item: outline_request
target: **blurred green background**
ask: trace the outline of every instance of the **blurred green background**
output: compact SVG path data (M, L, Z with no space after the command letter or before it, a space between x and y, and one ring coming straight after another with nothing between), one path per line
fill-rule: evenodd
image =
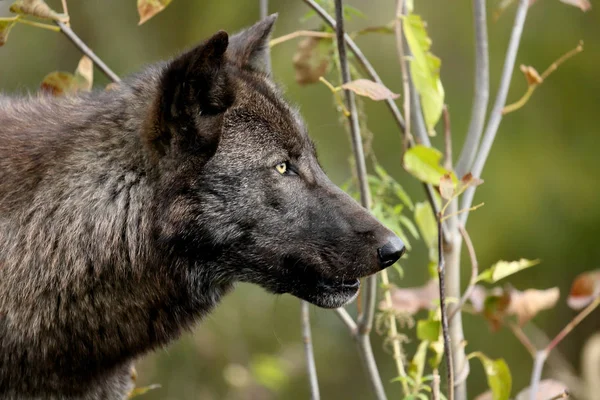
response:
M478 191L475 202L485 201L485 207L471 214L468 227L483 268L500 259L541 258L543 263L509 280L517 289L561 287L561 299L554 311L543 313L533 321L552 337L574 314L564 303L572 279L580 272L597 268L600 257L600 176L598 134L600 95L600 19L595 9L585 14L556 0L539 0L530 10L517 62L535 66L540 72L583 38L586 51L567 62L538 89L524 109L505 117L483 176L486 182ZM144 358L138 365L140 385L158 383L163 387L144 396L148 399L305 399L309 397L300 332L299 301L289 296L274 297L253 286L240 285L213 314L173 345ZM259 1L221 0L176 0L162 13L139 27L135 0L69 1L73 29L122 77L153 62L170 57L220 29L235 31L257 21ZM442 79L451 113L456 157L468 126L473 88L473 34L470 1L416 1L416 10L427 20L435 54L442 59ZM324 167L335 182L342 185L349 177L349 139L339 124L330 93L323 85L300 87L295 81L291 60L298 41L291 41L273 48L274 77L286 88L288 99L301 107ZM18 24L12 31L8 43L0 49L0 91L11 94L35 92L44 76L52 70L74 70L81 55L63 35ZM311 308L317 367L323 399L369 399L371 394L353 343L344 327L332 312ZM481 350L493 358L504 357L513 371L515 393L527 384L533 364L529 355L506 329L493 334L479 317L465 316L468 350ZM383 103L368 102L369 125L374 135L373 147L379 162L418 200L425 198L421 186L400 167L401 140L393 121ZM357 40L390 89L401 93L401 80L393 36L366 35ZM489 1L491 77L491 105L494 98L515 8L511 7L495 24L490 16L497 3ZM270 11L280 13L274 37L303 28L317 28L317 19L300 22L307 9L301 1L271 0ZM388 23L394 14L394 1L356 0L347 2L366 13L367 18L354 18L348 25L350 30ZM427 277L427 250L418 242L404 264L405 276L402 281L393 273L395 284L402 286L422 285ZM597 310L558 349L577 369L584 340L600 327ZM395 376L392 359L378 334L373 335L373 345L390 398L400 399L399 383L386 383ZM487 388L480 364L473 362L470 382L470 399ZM516 69L508 100L516 101L526 89L525 80ZM10 1L0 1L0 16L7 16ZM102 87L109 82L96 70L96 85ZM407 353L413 355L415 342L406 344ZM468 262L465 258L464 282L468 280ZM60 10L59 0L47 2ZM405 328L404 333L414 337L414 332ZM441 149L439 137L434 142Z

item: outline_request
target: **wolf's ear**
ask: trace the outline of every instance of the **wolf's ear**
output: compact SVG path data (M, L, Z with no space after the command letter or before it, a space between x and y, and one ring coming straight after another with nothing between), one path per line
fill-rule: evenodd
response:
M163 71L159 81L158 94L154 101L144 133L144 139L151 148L161 154L175 141L182 144L189 144L197 146L207 145L216 146L215 139L218 144L218 133L221 128L210 126L198 126L202 125L219 123L223 113L233 104L234 94L225 69L225 55L229 40L227 32L220 31L199 45L169 62Z
M249 69L270 75L270 69L267 57L270 55L269 46L269 38L278 14L272 14L250 27L232 36L227 54L229 60L242 69Z

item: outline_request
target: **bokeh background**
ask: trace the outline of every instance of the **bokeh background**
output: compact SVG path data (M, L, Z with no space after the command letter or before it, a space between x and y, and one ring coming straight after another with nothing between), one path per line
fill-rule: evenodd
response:
M482 268L500 259L541 258L543 263L510 279L516 289L561 287L561 299L555 310L539 315L533 322L552 337L575 314L564 303L572 279L580 272L600 267L600 175L598 127L600 120L600 19L596 10L585 13L554 0L539 0L530 10L517 62L543 69L583 38L586 51L566 63L539 88L524 109L505 117L483 176L486 183L477 191L476 202L485 201L485 207L471 214L469 228ZM143 359L138 367L140 385L159 383L162 387L144 396L148 399L305 399L309 397L300 333L299 301L289 295L275 297L254 286L242 285L191 333L185 333L178 342ZM153 62L167 58L222 28L233 32L257 21L259 1L221 0L176 0L162 13L139 27L135 0L88 0L69 2L73 29L119 74L124 76ZM442 59L442 79L451 113L456 155L469 123L473 86L474 45L470 1L421 0L415 7L428 23L434 53ZM351 175L349 138L339 124L330 93L323 85L300 87L295 81L291 60L298 42L292 41L273 48L274 77L286 88L288 99L301 107L324 167L335 182L342 185ZM0 49L0 91L9 94L35 92L44 76L54 70L73 71L81 55L63 35L18 24L12 31L8 43ZM353 343L344 327L332 312L311 308L317 367L323 399L369 399L371 394ZM493 358L504 357L513 371L515 392L528 384L532 363L530 356L507 330L492 333L480 317L465 316L468 350L481 350ZM383 103L367 102L369 125L374 135L373 149L380 163L408 190L415 201L425 198L420 185L403 171L400 165L401 137ZM401 79L392 35L367 35L357 40L390 89L401 93ZM495 23L490 18L496 2L488 1L492 97L493 101L514 14L514 6ZM316 28L318 20L300 21L308 9L300 0L271 0L270 11L280 13L274 37L303 28ZM354 0L347 2L366 13L367 18L355 18L348 24L350 30L388 23L394 14L394 1ZM583 342L600 327L599 310L580 325L558 349L568 363L578 370ZM427 277L427 250L418 242L404 264L405 278L394 282L400 286L422 285ZM387 383L394 375L392 359L376 333L372 340L390 398L401 398L398 383ZM470 382L470 399L487 388L481 366L474 362ZM525 80L516 69L508 100L515 101L526 89ZM7 16L10 1L0 0L0 16ZM96 85L101 88L109 82L96 71ZM407 353L413 354L415 342L406 344ZM468 262L465 258L464 282L468 280ZM60 10L59 0L47 2Z

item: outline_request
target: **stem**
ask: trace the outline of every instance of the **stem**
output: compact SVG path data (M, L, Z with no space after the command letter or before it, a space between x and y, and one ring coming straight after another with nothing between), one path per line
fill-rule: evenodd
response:
M464 240L468 250L471 262L471 276L469 284L459 302L450 314L448 319L451 321L457 312L462 309L462 308L470 296L474 288L477 281L478 271L478 263L474 247L472 242L470 236L464 227L459 225L458 228Z
M456 172L459 177L469 172L475 158L481 137L485 121L489 98L489 60L487 27L486 8L486 4L485 0L473 0L473 11L475 34L475 70L474 95L471 114L471 118L465 142L460 155L456 168Z
M267 17L268 15L268 9L269 1L267 0L259 0L259 12L260 18L261 20ZM271 58L269 49L267 47L267 51L264 52L264 60L266 71L271 71Z
M480 148L477 154L471 171L474 176L481 177L481 173L486 162L502 118L502 111L505 105L517 54L529 6L529 0L519 0L519 5L517 10L501 78L499 89L482 141ZM472 203L475 191L475 187L470 187L465 192L461 205L461 209L469 209ZM469 212L467 211L461 217L462 224L465 225L468 218Z
M407 66L404 51L404 47L402 31L402 22L404 0L397 0L396 11L395 32L397 53L401 69L403 88L403 92L404 96L403 100L404 114L406 116L410 116L410 86ZM407 117L405 121L405 143L407 144L412 141L411 134L411 118Z
M528 351L534 359L538 350L536 348L529 339L523 331L520 326L514 323L509 323L508 327L509 326L515 336Z
M69 14L68 11L67 0L62 0L62 3L63 13L67 15Z
M543 366L548 356L548 352L545 348L545 350L538 351L535 355L532 375L531 382L529 390L529 400L536 400L537 396L538 389L543 369Z
M61 29L55 26L49 24L41 23L25 19L20 18L16 20L16 21L23 24L28 25L35 27L53 31L55 32L59 32L62 30Z
M594 299L594 301L590 304L583 310L572 320L564 327L562 331L557 334L555 338L550 342L546 348L546 351L549 352L553 350L575 327L593 311L600 305L600 295Z
M337 308L335 311L336 313L344 323L347 327L353 336L356 335L357 331L357 326L355 322L348 312L343 308Z
M446 360L447 372L448 394L448 400L454 400L454 375L452 358L452 354L448 324L448 318L446 306L445 283L445 271L443 245L442 222L442 216L440 213L437 218L438 222L438 266L439 286L440 306L442 327L444 346L444 351Z
M119 83L121 81L119 77L96 55L74 32L68 25L64 23L59 21L55 21L55 24L57 24L61 30L81 52L88 56L101 71L111 80L115 83Z
M284 35L274 39L269 42L269 46L272 47L290 40L300 37L306 37L329 38L333 38L334 36L333 34L325 32L321 32L308 30L300 30Z
M301 310L302 334L305 350L306 360L311 392L311 400L319 400L320 396L318 384L317 373L315 364L314 355L311 337L309 305L306 301L301 301Z
M363 362L367 370L374 391L378 399L386 399L381 378L376 365L370 342L370 333L374 316L377 284L375 275L365 279L364 300L364 308L358 318L358 330L355 336ZM348 118L360 192L361 203L368 211L371 207L371 201L367 178L366 166L354 93L346 88L344 92L348 109L350 113ZM336 35L340 64L342 84L346 84L351 80L346 51L342 0L335 0L336 30Z
M390 311L389 316L389 323L390 329L389 336L392 342L393 350L393 355L396 365L398 376L406 378L406 372L403 364L400 341L398 339L398 332L397 328L396 317L394 313ZM384 294L385 304L389 311L393 310L393 305L391 293L389 289L390 285L389 278L386 270L382 270L380 274L384 288L386 288ZM408 384L405 378L401 381L404 394L406 396L410 394Z
M439 400L441 399L440 392L440 378L439 374L436 369L433 374L432 387L432 394L433 400Z

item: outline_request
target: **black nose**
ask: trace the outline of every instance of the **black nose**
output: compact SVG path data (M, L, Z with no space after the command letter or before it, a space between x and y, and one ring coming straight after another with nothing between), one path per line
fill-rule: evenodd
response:
M396 262L405 252L405 246L401 239L394 235L390 239L387 244L382 247L378 249L378 256L380 265L382 269L390 266Z

